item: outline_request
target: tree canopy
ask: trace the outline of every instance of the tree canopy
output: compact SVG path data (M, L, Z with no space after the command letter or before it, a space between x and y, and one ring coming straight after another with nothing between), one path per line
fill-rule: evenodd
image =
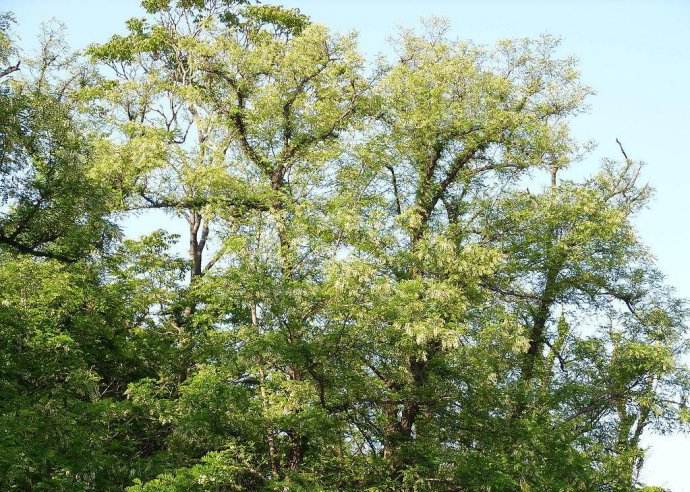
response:
M634 227L635 214L649 202L650 190L640 179L641 164L626 156L605 161L594 175L576 181L567 177L588 149L571 136L569 122L583 110L591 90L581 80L575 60L562 56L556 38L503 40L490 47L452 39L442 20L399 33L394 57L369 62L358 52L356 35L332 33L297 10L240 0L141 0L146 16L128 20L126 32L74 54L63 44L60 27L46 27L36 58L24 58L12 40L12 15L0 15L0 421L0 486L3 490L171 492L204 491L650 491L637 481L644 459L643 432L687 429L686 305L667 284ZM165 213L183 226L184 235L156 226L154 213ZM126 237L121 230L129 220L151 227L142 237Z

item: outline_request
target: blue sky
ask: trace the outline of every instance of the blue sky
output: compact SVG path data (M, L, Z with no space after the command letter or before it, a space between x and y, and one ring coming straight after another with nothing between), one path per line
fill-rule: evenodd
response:
M341 32L354 30L359 32L362 50L371 56L390 49L387 39L396 32L398 26L415 27L421 17L442 16L450 21L455 36L481 43L491 43L499 38L532 36L547 33L563 37L562 51L579 58L583 80L597 92L589 101L590 111L576 120L573 125L577 138L597 141L598 146L580 166L592 170L604 156L620 158L615 138L622 141L630 158L647 162L642 176L657 190L652 205L639 216L637 223L640 233L657 257L660 266L681 296L690 298L690 263L687 258L690 241L690 28L690 2L681 0L579 0L473 0L359 0L337 1L313 0L276 0L277 3L299 8L315 20ZM0 11L13 10L19 22L16 31L25 47L32 46L41 21L54 17L67 23L70 44L77 49L122 30L124 19L141 14L137 0L0 0ZM650 449L642 477L651 483L668 487L675 492L690 492L690 472L687 468L690 440L688 436L650 436L646 442Z

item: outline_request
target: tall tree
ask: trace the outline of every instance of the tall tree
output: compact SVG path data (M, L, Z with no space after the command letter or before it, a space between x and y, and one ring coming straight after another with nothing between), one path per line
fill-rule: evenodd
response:
M20 77L21 60L10 65L10 58L15 56L7 32L0 32L0 65L7 66L0 70L0 96L2 103L0 114L0 208L0 245L21 253L70 261L78 260L96 245L104 246L115 232L106 219L108 190L98 186L90 176L90 149L88 134L70 103L71 94L89 75L60 41L61 34L59 26L48 26L41 36L39 57L24 64L23 69L30 71L26 77ZM9 28L9 16L0 19L0 27Z
M152 352L145 347L148 334L139 333L151 304L142 305L150 286L117 275L126 261L136 261L135 247L124 244L113 258L119 234L112 220L113 193L93 174L95 132L89 121L79 111L75 92L87 85L90 72L76 55L71 55L62 41L64 32L48 25L42 36L37 58L20 58L9 37L8 15L0 23L0 64L7 64L0 80L0 189L2 193L0 212L0 386L4 395L0 407L0 488L8 490L121 490L131 483L131 475L154 476L161 471L151 460L141 460L158 429L140 425L144 421L124 395L129 383L154 374L161 343ZM145 268L149 278L154 270Z
M618 492L641 490L636 476L645 458L640 438L647 429L674 431L687 423L686 308L665 282L632 225L636 214L648 201L650 189L640 182L640 165L629 159L606 161L594 176L574 182L566 173L586 150L570 136L569 121L582 111L588 93L572 59L559 57L558 41L550 37L502 41L491 47L450 40L446 23L431 20L422 32L402 31L394 59L367 65L357 50L355 35L334 35L296 10L238 0L143 0L144 16L127 21L127 33L88 48L89 62L60 54L59 36L50 35L38 63L19 63L7 33L9 16L0 21L0 126L4 199L0 224L0 362L0 383L7 397L0 405L0 486L25 490L128 490L133 492L258 490L501 491L560 490ZM114 224L129 220L152 226L141 238L123 240ZM161 211L182 225L183 235L153 226Z

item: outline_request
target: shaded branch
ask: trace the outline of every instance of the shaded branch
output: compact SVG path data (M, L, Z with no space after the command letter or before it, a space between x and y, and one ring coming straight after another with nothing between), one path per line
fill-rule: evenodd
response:
M21 61L19 61L14 65L12 65L0 70L0 78L2 78L12 73L20 70Z

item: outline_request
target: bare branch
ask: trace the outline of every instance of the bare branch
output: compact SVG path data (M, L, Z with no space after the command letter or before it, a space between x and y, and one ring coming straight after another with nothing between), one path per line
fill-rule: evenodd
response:
M2 78L12 73L20 70L20 67L21 61L19 61L14 65L12 65L0 70L0 78Z
M630 159L626 153L622 145L622 144L618 138L616 138L616 142L618 145L624 157L627 162L630 162Z

